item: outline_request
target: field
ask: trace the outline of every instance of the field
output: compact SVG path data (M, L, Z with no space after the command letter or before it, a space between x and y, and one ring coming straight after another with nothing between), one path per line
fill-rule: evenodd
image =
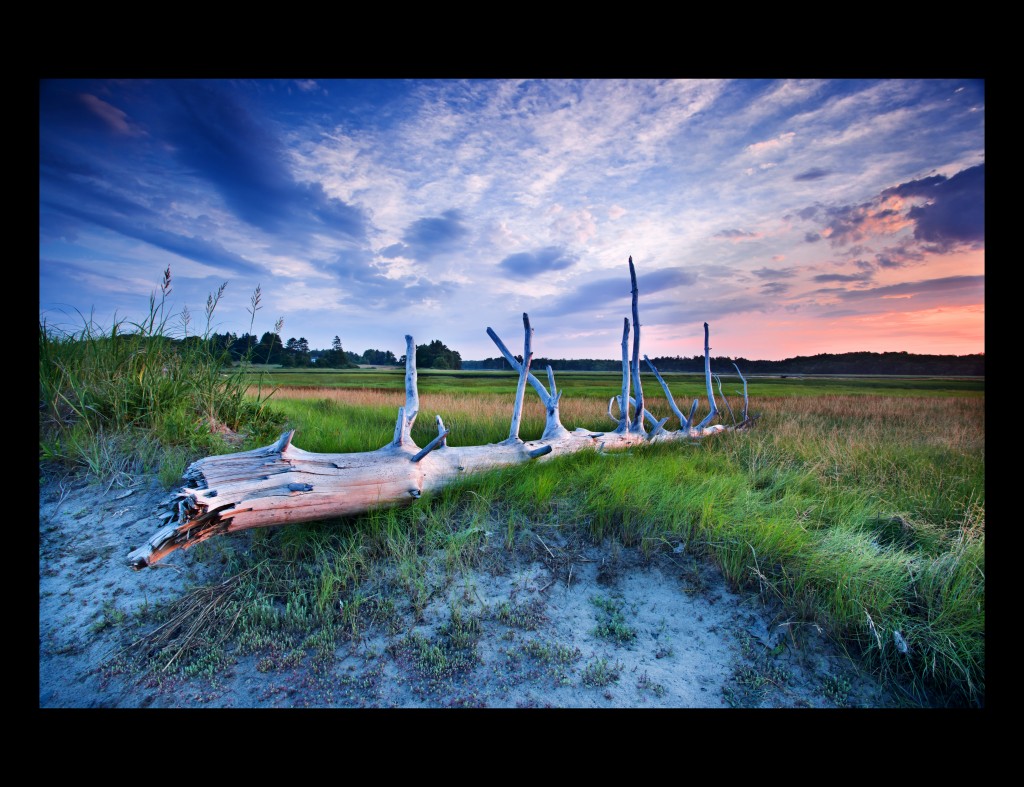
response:
M312 705L367 704L393 670L406 670L413 693L391 703L410 704L512 704L515 693L473 694L466 683L481 665L528 665L566 690L561 704L602 704L643 635L662 653L676 618L644 620L645 595L626 590L633 577L654 570L686 580L688 602L719 580L718 598L753 598L770 613L761 645L737 638L748 660L726 671L724 689L706 705L853 705L852 678L831 670L816 687L820 702L797 693L794 663L816 635L848 657L851 670L876 682L891 705L984 705L984 381L919 378L753 378L749 380L751 412L760 415L755 429L687 444L651 445L618 454L583 453L468 479L408 508L377 511L344 521L297 525L212 540L167 560L192 571L195 584L157 604L107 603L92 624L120 631L126 647L103 668L107 681L150 672L166 681L202 679L221 686L244 662L278 676L305 664L316 678L302 696ZM401 373L380 370L269 372L246 382L268 419L242 447L264 444L281 428L296 428L295 445L317 452L370 451L390 441L404 383ZM412 436L421 446L434 436L433 414L443 416L452 445L482 444L506 438L516 379L511 374L419 372L420 416ZM583 599L585 639L608 649L578 656L569 644L534 634L553 613L538 606L548 586L602 579L608 580ZM609 429L608 400L621 384L616 374L558 373L565 426ZM671 669L651 678L667 661L660 656L633 683L654 704L672 694ZM703 379L695 375L665 375L683 411L698 396L706 413ZM362 694L338 676L343 656L360 647ZM544 421L535 396L528 391L522 438L538 438ZM643 375L648 408L659 417L670 413L655 379ZM500 603L484 590L482 573L515 579ZM212 449L209 441L198 447L179 442L174 470ZM723 374L721 384L737 417L742 406L738 378ZM485 649L481 632L499 626L508 648ZM657 604L683 603L678 589ZM672 705L703 704L676 696ZM619 704L637 703L635 692Z

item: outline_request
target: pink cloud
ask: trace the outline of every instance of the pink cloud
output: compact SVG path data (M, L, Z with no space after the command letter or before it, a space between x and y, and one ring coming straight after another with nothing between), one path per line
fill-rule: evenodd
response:
M90 94L83 93L78 96L84 104L95 114L99 117L115 132L129 136L142 136L146 133L137 125L129 120L125 112Z

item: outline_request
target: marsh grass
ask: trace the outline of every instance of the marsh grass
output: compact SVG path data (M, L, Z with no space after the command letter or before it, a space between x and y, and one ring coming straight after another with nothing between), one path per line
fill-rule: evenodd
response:
M171 316L166 303L171 291L170 269L166 269L159 291L151 295L148 313L141 321L117 320L108 328L100 327L92 316L79 315L79 326L73 331L40 321L39 332L40 397L40 458L79 467L103 481L114 481L146 472L158 472L164 482L184 467L182 458L232 450L218 433L248 431L256 444L272 436L278 425L267 406L268 390L255 398L250 394L251 380L243 371L223 374L224 358L215 353L210 339L214 314L225 286L207 298L205 332L190 334L192 318L187 310ZM258 288L253 300L253 317L259 307ZM160 448L174 448L166 455Z

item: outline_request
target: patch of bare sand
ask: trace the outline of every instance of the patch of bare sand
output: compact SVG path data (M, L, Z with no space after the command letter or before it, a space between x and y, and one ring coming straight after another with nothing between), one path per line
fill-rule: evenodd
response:
M41 708L124 707L478 707L663 708L888 706L894 698L841 654L815 626L787 620L754 593L733 593L717 570L678 544L645 558L638 550L610 544L596 546L539 524L513 552L489 538L474 569L447 572L444 552L431 561L418 600L405 593L391 568L364 589L357 632L347 631L328 658L308 651L298 661L273 659L261 654L236 656L213 679L134 673L113 668L113 656L149 625L132 625L142 608L180 597L191 588L223 578L224 567L219 560L198 560L195 552L176 553L154 568L135 573L123 559L157 529L158 521L148 517L166 494L152 479L130 489L106 489L77 478L41 476L39 562L39 703ZM246 549L247 538L226 538L227 549Z

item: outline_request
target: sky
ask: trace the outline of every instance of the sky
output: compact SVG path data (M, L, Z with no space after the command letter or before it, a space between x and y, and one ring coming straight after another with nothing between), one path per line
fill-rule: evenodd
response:
M336 335L346 350L381 349L404 355L406 333L421 345L437 338L469 360L500 355L485 331L491 326L515 353L522 347L524 311L530 315L535 357L620 358L623 318L632 316L628 257L637 265L642 352L652 357L703 354L703 322L709 322L712 355L770 360L821 353L900 351L959 355L984 352L984 81L956 79L282 80L44 80L39 83L40 319L67 330L80 329L87 316L102 327L142 320L169 266L168 329L177 335L205 332L207 298L227 282L213 315L212 331L262 334L283 319L281 338L304 337L312 348L329 348ZM257 286L260 308L250 314Z

